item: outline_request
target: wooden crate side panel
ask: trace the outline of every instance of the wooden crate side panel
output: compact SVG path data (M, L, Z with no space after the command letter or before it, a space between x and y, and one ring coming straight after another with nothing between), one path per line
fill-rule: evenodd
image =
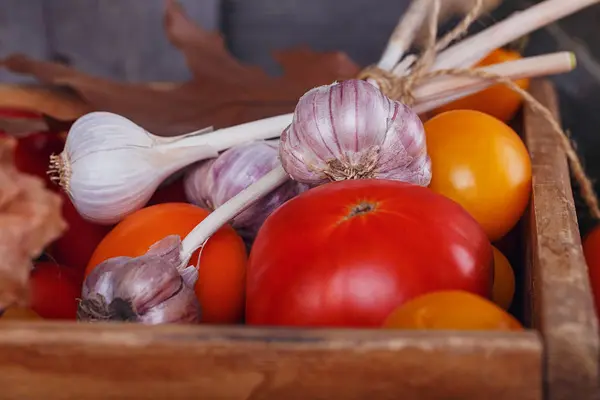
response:
M569 174L567 159L556 134L542 117L527 107L525 113L525 125L526 143L532 158L533 178L533 188L529 235L527 239L528 252L531 256L533 326L540 330L544 338L545 350L547 396L549 400L576 400L600 399L599 372L599 332L587 270L582 250ZM558 118L557 95L549 81L533 81L530 92Z
M164 326L156 327L37 323L12 323L0 326L0 385L3 399L159 399L287 399L291 400L326 399L450 399L541 400L542 364L542 344L536 332L499 333L469 333L366 330L342 331L264 330L249 328L181 327Z

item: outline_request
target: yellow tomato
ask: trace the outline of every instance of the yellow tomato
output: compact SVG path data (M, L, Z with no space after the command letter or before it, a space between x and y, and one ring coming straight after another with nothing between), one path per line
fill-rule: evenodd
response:
M521 95L503 84L498 84L480 92L475 93L469 96L456 100L433 111L433 115L447 111L461 109L477 110L493 116L503 121L510 121L519 109L523 101ZM497 49L491 53L476 65L482 67L512 61L518 60L522 58L521 54L515 51L503 49ZM515 83L522 89L527 90L530 83L528 79L515 80Z
M507 258L495 247L493 247L494 265L494 279L492 301L507 311L509 309L513 299L515 291L515 279L514 272Z
M11 307L7 309L2 315L0 321L7 320L29 320L33 319L36 320L43 319L39 315L29 308Z
M531 162L526 147L519 137L510 127L499 120L481 112L469 110L459 110L443 113L424 123L428 150L432 163L432 180L430 186L432 190L448 197L463 206L483 227L492 242L501 238L515 226L527 206L531 190Z
M405 303L394 311L385 321L384 328L393 329L430 329L453 330L501 330L508 331L523 330L521 324L512 316L492 302L474 294L463 291L438 291L417 297Z

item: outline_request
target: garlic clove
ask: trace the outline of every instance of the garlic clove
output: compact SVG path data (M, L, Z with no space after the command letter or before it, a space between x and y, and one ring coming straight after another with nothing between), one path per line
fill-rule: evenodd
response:
M194 290L183 284L180 292L154 307L149 310L144 314L138 317L138 321L145 324L183 323L196 323L200 322L200 306L197 300Z
M114 299L114 288L112 283L121 269L125 267L131 258L129 257L116 257L109 260L107 260L97 265L87 277L82 287L82 298L88 298L94 292L100 295L109 303Z
M194 288L196 283L197 283L199 277L199 273L197 267L193 266L189 266L183 269L182 269L180 273L183 280L186 285L191 288Z

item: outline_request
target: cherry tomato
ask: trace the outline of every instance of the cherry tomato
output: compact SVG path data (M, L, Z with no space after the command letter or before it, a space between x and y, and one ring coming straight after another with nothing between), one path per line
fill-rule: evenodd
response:
M393 311L384 322L384 328L395 329L430 329L453 330L499 330L516 331L523 330L522 325L512 316L492 302L474 294L463 291L440 291L422 295L406 303Z
M515 289L515 277L514 272L507 258L495 247L493 247L494 257L494 280L492 300L503 309L508 310L514 297Z
M77 301L81 294L81 286L73 269L51 262L37 262L31 274L30 282L31 288L31 309L43 318L48 319L68 319L72 320L76 319Z
M588 266L589 277L594 296L596 311L600 316L600 225L597 226L588 233L584 239L583 244L583 249L586 262Z
M465 109L483 112L506 122L510 121L521 107L523 100L520 94L502 84L489 87L489 88L460 99L439 108L433 112L433 115L452 110ZM518 60L522 58L521 54L515 51L503 49L497 49L491 53L476 65L480 67L512 61ZM515 83L522 89L527 90L530 83L528 79L515 80Z
M0 322L7 320L38 320L42 319L36 312L29 308L14 307L10 307L4 311L0 317Z
M93 223L83 219L76 209L67 195L61 191L60 194L63 202L62 209L62 215L69 226L63 235L51 245L49 252L58 262L64 265L75 268L83 272L87 265L95 249L112 227Z
M436 290L461 289L491 297L493 274L493 255L491 246L482 229L462 207L426 188L392 180L353 180L326 184L308 191L288 201L267 218L259 232L252 248L248 270L246 315L248 324L260 325L364 327L379 327L393 309L415 296Z
M202 321L209 323L234 323L240 321L243 315L246 260L246 252L244 242L230 226L224 226L212 236L204 247L193 255L190 264L199 265L199 278L195 288L203 312ZM208 211L190 204L180 203L165 203L144 208L130 215L123 220L104 238L95 251L88 265L86 275L97 265L106 259L118 256L136 257L145 254L150 246L166 236L174 234L184 237L210 213Z
M462 205L483 227L491 241L496 241L509 232L517 223L527 206L531 190L531 162L525 145L514 131L500 120L480 112L468 110L458 110L440 114L425 123L427 147L432 163L432 174L431 189L446 196Z

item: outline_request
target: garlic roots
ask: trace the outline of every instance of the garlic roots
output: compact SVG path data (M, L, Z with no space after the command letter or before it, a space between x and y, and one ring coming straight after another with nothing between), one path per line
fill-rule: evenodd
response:
M198 276L195 267L188 267L180 272L178 268L181 243L177 236L169 236L151 247L145 255L136 258L118 257L107 260L97 266L85 280L78 310L78 319L85 321L125 321L149 324L174 323L196 323L200 321L200 307L193 288Z
M188 201L199 206L213 210L221 205L255 182L279 164L278 155L278 142L257 141L233 147L220 154L217 158L201 162L191 167L186 173L184 180L184 186ZM251 241L266 218L277 208L286 201L307 190L309 186L290 180L268 194L263 198L235 217L230 223L247 241Z

